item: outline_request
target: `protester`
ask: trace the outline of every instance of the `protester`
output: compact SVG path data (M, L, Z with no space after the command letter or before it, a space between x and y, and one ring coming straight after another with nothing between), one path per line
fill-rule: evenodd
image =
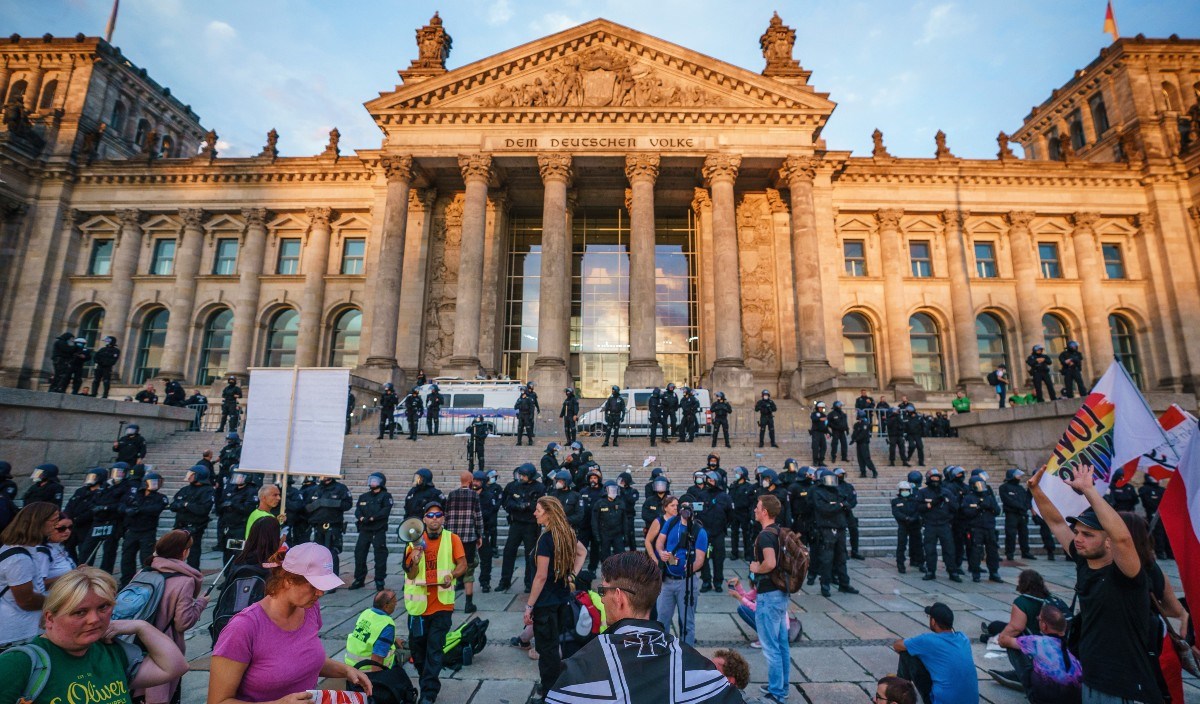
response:
M354 666L363 661L369 660L391 669L395 662L397 646L397 636L396 625L392 616L397 605L397 596L395 590L384 589L377 592L373 601L373 606L360 614L351 633L347 637L345 662L349 665Z
M1082 671L1078 661L1068 648L1066 640L1066 620L1061 610L1053 604L1044 604L1039 611L1037 618L1038 634L1018 636L1011 635L1007 630L998 636L998 644L1012 652L1018 652L1030 660L1031 666L1021 675L1021 683L1031 704L1073 704L1081 701L1080 685L1082 678Z
M39 622L44 602L45 559L50 551L42 545L54 531L61 517L58 507L46 502L33 502L23 507L0 535L0 589L4 589L0 601L0 650L32 640L40 633Z
M874 698L874 704L918 704L918 693L916 687L910 681L894 675L887 675L879 680Z
M659 554L656 548L657 539L665 523L678 514L679 502L677 497L667 495L661 501L661 515L654 518L646 527L646 535L644 539L644 547L647 554L657 562L659 558Z
M966 635L953 629L954 614L950 607L940 601L924 609L929 618L930 632L909 638L896 640L892 647L899 655L898 675L913 682L925 701L930 704L977 704L979 700L978 682L969 640Z
M1152 605L1156 615L1151 634L1158 653L1158 665L1172 702L1183 702L1182 666L1168 634L1166 618L1177 618L1181 624L1176 633L1187 633L1189 614L1177 597L1170 581L1155 560L1155 542L1146 520L1140 516L1130 512L1119 512L1129 530L1143 568L1149 577Z
M276 553L267 565L272 570L266 586L267 596L235 615L223 629L213 649L207 703L212 704L236 704L246 702L304 701L305 697L289 697L316 688L320 677L344 678L371 694L372 686L364 672L327 657L319 635L322 622L318 601L323 594L345 584L333 571L333 558L327 547L313 543L306 543Z
M728 580L729 595L740 603L736 611L744 622L752 628L756 630L757 589L752 588L748 590L741 585L739 579L735 577ZM784 623L787 629L789 642L795 642L801 635L801 623L799 618L793 616L789 610L785 615ZM750 645L754 648L762 648L761 640L757 640Z
M655 549L664 566L662 587L657 603L657 611L660 619L669 627L674 615L678 617L678 634L687 645L695 645L695 614L700 583L700 573L706 558L708 547L707 531L695 519L690 505L679 504L679 514L665 520L655 540Z
M170 638L145 621L111 620L117 589L115 577L99 569L83 566L60 577L46 596L42 613L46 632L23 648L9 650L0 655L0 702L21 702L33 674L31 649L43 650L51 667L41 673L46 678L41 693L29 704L61 704L67 702L129 702L128 692L152 687L180 678L188 669L187 663ZM138 648L112 639L122 635L134 635L145 651L144 656Z
M697 704L736 704L743 701L741 694L715 666L690 646L680 642L657 622L649 620L650 609L658 597L662 584L660 568L650 556L640 552L628 551L611 556L601 566L601 585L596 590L601 596L610 626L565 662L565 669L545 698L549 704L566 704L579 701L576 688L592 690L606 686L616 700L636 704L659 704L670 701L687 701Z
M260 519L267 518L280 522L277 512L281 502L282 496L280 488L273 484L268 484L258 488L258 505L248 516L243 539L248 539L251 529Z
M774 495L764 495L759 497L754 510L754 519L762 527L754 542L753 560L747 567L757 589L755 617L756 630L762 644L763 653L768 665L768 683L763 689L765 700L774 704L781 704L787 700L789 688L790 667L787 612L789 600L787 592L779 589L769 575L776 569L780 553L779 532L775 527L777 518L782 510L782 505Z
M155 628L171 636L180 653L186 653L185 633L198 622L209 602L209 597L200 595L202 576L200 571L190 566L186 561L193 544L192 536L186 530L172 530L157 540L149 567L167 577L157 613L153 622ZM170 704L180 684L180 678L175 678L168 682L142 691L135 691L133 696L145 696L145 704Z
M470 487L474 479L472 472L462 471L460 475L460 487L450 492L447 497L445 528L461 539L467 561L467 572L460 578L465 595L464 613L469 614L478 611L474 601L474 579L475 571L479 564L479 551L483 543L484 521L480 496Z
M543 496L537 500L534 516L542 531L537 541L535 571L532 587L525 607L524 624L532 625L540 678L539 693L544 697L563 670L560 649L560 636L574 624L570 603L572 596L571 577L574 573L576 537L567 520L561 503L554 497Z
M273 555L281 549L282 539L281 528L277 521L258 521L252 527L243 545L242 551L233 558L229 569L226 573L226 582L230 581L235 573L247 567L266 579L270 576L268 569L263 567L264 563L270 562Z
M1009 620L1005 622L998 621L984 622L982 626L981 641L986 643L993 636L1004 635L1013 638L1023 635L1040 635L1038 616L1043 606L1051 602L1052 597L1041 574L1035 570L1027 569L1020 573L1017 584L1017 595L1011 607ZM995 678L1021 681L1028 676L1030 661L1019 649L1009 649L1009 659L1014 668L1011 673L989 671Z
M1129 529L1115 510L1103 500L1093 482L1094 471L1090 465L1081 465L1061 480L1088 500L1090 508L1067 521L1039 486L1046 468L1040 469L1028 483L1041 515L1076 566L1076 590L1080 606L1077 654L1083 670L1083 702L1117 702L1123 699L1153 704L1162 702L1155 672L1155 664L1146 647L1151 641L1150 579L1141 562Z
M719 649L713 653L712 661L717 670L724 675L729 682L740 691L745 689L750 683L750 671L749 664L741 654L731 649Z
M48 536L45 545L46 553L39 551L39 555L44 558L43 571L45 590L49 590L57 579L76 567L76 562L72 557L66 546L67 541L71 538L73 531L73 519L64 513L60 513L58 521L53 530Z
M414 668L419 676L421 704L432 704L436 700L441 688L440 673L442 666L446 636L450 629L454 607L454 580L466 573L467 563L464 548L458 536L443 528L445 513L443 499L433 498L425 503L423 513L425 530L418 541L407 545L403 565L406 576L404 591L405 608L409 616L409 642Z

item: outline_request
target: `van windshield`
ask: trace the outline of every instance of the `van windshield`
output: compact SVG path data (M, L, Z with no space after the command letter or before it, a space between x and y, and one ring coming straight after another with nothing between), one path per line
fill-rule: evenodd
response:
M648 400L651 396L651 392L637 392L634 394L635 400L633 405L637 408L645 408L648 404Z
M482 408L484 405L484 394L461 393L457 393L452 396L451 403L451 408Z

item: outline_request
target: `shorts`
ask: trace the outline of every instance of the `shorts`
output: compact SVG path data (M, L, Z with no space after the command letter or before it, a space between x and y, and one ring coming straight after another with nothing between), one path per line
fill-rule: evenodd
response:
M477 548L475 542L471 542L463 541L463 545L467 564L467 570L460 579L464 585L474 583L475 579L475 572L479 565L479 560Z

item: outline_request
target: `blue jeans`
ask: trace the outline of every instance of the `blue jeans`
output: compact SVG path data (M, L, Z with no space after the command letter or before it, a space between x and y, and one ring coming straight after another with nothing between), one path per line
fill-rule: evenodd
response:
M787 594L781 591L759 592L756 601L755 620L757 632L762 645L763 655L768 665L768 692L781 700L786 700L789 691L790 659L788 632L786 621L788 602Z
M680 627L676 628L676 635L681 634L681 627L685 627L686 633L681 638L686 644L694 646L695 642L695 613L699 582L698 574L691 577L691 599L685 606L685 592L686 580L664 578L661 592L656 603L659 620L669 629L673 620L678 616Z
M737 608L737 613L741 619L752 628L757 629L755 611L751 609L743 604L739 604Z

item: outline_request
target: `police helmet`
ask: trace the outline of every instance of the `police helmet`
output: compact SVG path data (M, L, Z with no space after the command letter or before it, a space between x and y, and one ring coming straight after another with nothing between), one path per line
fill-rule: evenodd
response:
M761 392L761 396L770 396L770 391L767 389L763 389Z
M856 419L863 420L867 418L867 411L864 409L858 409L856 412Z
M155 472L148 472L143 479L143 486L150 491L157 491L161 486L162 480L161 475Z
M783 462L784 471L796 471L796 468L798 465L797 461L793 458L788 458Z
M824 409L826 406L825 402L821 401L818 401L815 405L816 408L820 409Z
M658 387L654 387L652 390L651 395L654 397L659 397L661 394L661 389Z
M484 421L484 417L482 415L478 415L474 418L475 422L481 423Z
M976 476L970 483L972 489L977 493L984 493L987 488L987 482L978 476Z
M705 475L708 480L714 483L719 483L720 479L720 474L715 471L708 471Z
M922 475L918 470L913 470L908 473L906 478L908 482L914 485L914 487L919 487L922 481Z
M713 464L714 459L719 466L720 456L718 453L713 452L708 455L706 459L706 465L710 466L714 465Z
M1079 343L1075 340L1069 340L1067 344L1068 348L1073 350L1077 348Z
M232 431L226 434L226 440L240 440L239 435L236 431Z
M685 395L689 395L692 393L692 389L688 386L684 385L686 386L683 386L683 391Z
M518 476L523 476L532 479L536 478L537 474L537 470L532 463L524 463L516 468L516 472Z
M931 484L936 483L940 484L943 478L943 472L935 467L929 469L926 473L926 480L927 484Z
M841 408L843 407L843 403L839 400L835 400L833 403L833 407L836 408Z
M38 465L33 471L31 477L35 482L46 480L52 480L57 478L59 473L59 469L56 465L49 463Z
M135 423L129 423L125 429L127 434L132 434L136 433L140 431L140 426Z
M802 480L807 479L811 480L814 476L814 469L810 466L802 466L799 471L799 475Z
M1155 486L1159 484L1159 480L1148 473L1144 474L1144 484L1147 485Z
M1114 487L1119 484L1124 477L1124 472L1123 468L1119 468L1112 472L1110 479L1110 486Z
M1017 468L1011 468L1006 471L1005 478L1006 481L1010 481L1024 476L1024 472Z
M87 470L84 476L84 486L94 486L103 482L107 476L107 472L103 469L98 467Z
M989 480L989 475L987 471L981 468L977 468L971 471L971 478L978 477L982 478L985 482Z
M567 387L565 388L564 389L564 393L568 395L573 395L574 391L573 387Z
M527 389L531 390L536 386L536 382L535 382L531 380L526 383Z
M433 481L433 476L431 471L426 468L419 468L414 474L414 485L432 485Z
M1033 352L1040 352L1044 350L1044 346L1040 344L1036 344L1034 345L1033 346Z
M610 479L604 483L605 493L609 498L614 499L619 495L620 489L616 481Z
M743 479L747 477L748 471L745 466L739 466L733 467L733 473L735 477Z
M10 478L11 474L11 464L6 461L0 460L0 479L6 479Z
M472 473L472 477L473 481L486 482L488 477L486 472L479 470L477 470Z
M965 469L960 466L952 466L947 468L947 473L952 479L956 480L960 478L965 478Z
M717 398L721 400L725 400L726 397L724 392L720 391L719 391L715 393L716 398Z
M705 483L706 479L706 472L703 470L698 470L693 473L693 481L695 485L701 486Z
M833 487L837 485L837 478L833 473L833 472L827 469L821 469L818 473L819 482L824 486L829 487Z
M840 478L845 476L846 472L844 468L838 467L832 470L834 475Z
M124 462L120 461L112 464L109 473L109 478L115 482L123 481L129 470L129 465Z
M489 482L496 482L498 478L498 473L495 469L486 471L486 477Z
M386 484L386 476L381 472L373 472L368 477L367 485L370 489L379 488L384 488Z
M196 465L189 469L185 477L186 483L190 484L198 482L207 484L210 480L210 474L208 468L203 465Z
M571 475L569 471L565 470L559 470L554 472L552 476L555 481L560 481L564 482L564 485L571 483Z
M86 346L87 342L86 338L81 337L77 337L74 341L76 345L82 346Z
M437 383L433 383L429 386L431 386L431 391L438 391L439 387Z
M632 486L633 480L632 474L626 470L625 472L621 472L618 476L618 483L620 486L627 487Z
M773 485L777 484L778 476L775 470L765 467L761 467L759 471L759 478L761 482L764 482L764 486L768 484Z
M660 476L652 480L652 488L655 493L665 493L669 490L670 482L666 477Z
M234 471L231 475L231 479L232 483L236 486L242 486L246 483L247 477L244 473L238 471ZM322 479L329 479L326 477Z
M902 491L907 490L911 491L913 489L913 485L907 481L900 481L897 485L898 490Z
M105 336L101 339L107 344L110 345L115 344L116 340L114 336Z
M576 451L583 451L583 444L579 441L573 441L570 445L571 448Z
M590 484L593 477L597 478L598 482L603 479L603 473L598 465L593 464L589 466L585 476Z
M662 467L654 467L651 472L651 479L654 479L664 474L664 471Z
M412 395L419 395L419 387L415 386L411 388L410 393Z
M556 453L562 447L556 442L550 442L546 447L546 453Z
M384 383L383 388L386 389L390 390L394 388L394 386L392 383L388 382L389 383Z
M620 391L620 387L617 385L613 385L610 387L613 394L618 394Z

